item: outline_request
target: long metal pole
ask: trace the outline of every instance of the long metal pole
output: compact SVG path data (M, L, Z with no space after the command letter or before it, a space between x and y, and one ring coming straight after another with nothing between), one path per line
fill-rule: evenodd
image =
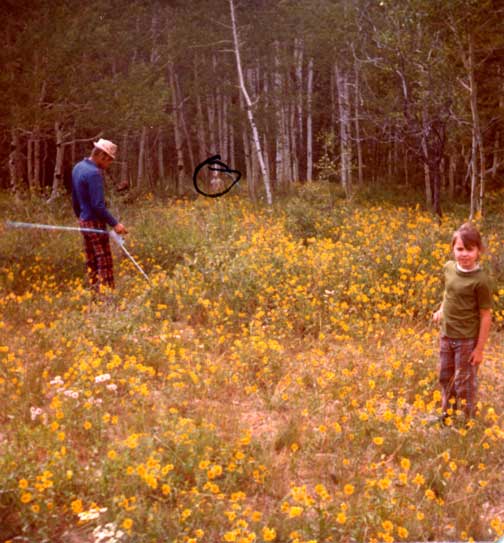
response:
M6 221L7 227L27 228L64 231L73 231L97 233L100 234L107 235L112 238L147 281L151 287L153 286L148 276L125 247L123 238L113 230L110 231L98 229L65 226L41 224L37 223L30 223L11 221Z
M109 232L105 230L88 228L72 227L66 226L50 225L34 223L30 223L11 221L6 221L6 226L11 227L32 228L37 229L56 230L71 231L90 232L109 235Z
M124 245L124 239L118 234L114 230L110 231L110 235L123 251L147 281L151 287L153 286L149 278L140 266L129 252Z

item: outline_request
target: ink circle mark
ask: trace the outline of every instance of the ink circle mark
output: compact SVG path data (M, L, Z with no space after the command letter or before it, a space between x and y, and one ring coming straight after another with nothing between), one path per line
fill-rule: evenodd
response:
M241 179L241 172L229 168L225 163L221 162L221 156L218 154L208 158L197 166L193 175L193 183L196 190L201 195L212 198L217 198L229 192L234 185ZM202 190L198 185L198 175L201 169L208 165L211 171L217 171L222 172L232 178L231 174L235 174L236 176L231 185L224 190L217 193L208 193ZM221 167L212 167L212 165L217 165Z

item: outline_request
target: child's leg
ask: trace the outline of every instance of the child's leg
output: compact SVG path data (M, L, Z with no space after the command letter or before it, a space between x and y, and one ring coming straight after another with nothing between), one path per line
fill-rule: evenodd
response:
M454 384L455 378L455 353L452 347L452 341L448 338L442 336L440 343L440 369L439 380L442 390L442 407L443 413L447 412L449 408L454 408L450 400L455 398L455 388Z
M470 363L470 357L477 343L477 339L462 339L457 341L457 346L455 350L455 390L457 398L467 418L474 416L478 383L477 378L477 374L478 366L475 366Z

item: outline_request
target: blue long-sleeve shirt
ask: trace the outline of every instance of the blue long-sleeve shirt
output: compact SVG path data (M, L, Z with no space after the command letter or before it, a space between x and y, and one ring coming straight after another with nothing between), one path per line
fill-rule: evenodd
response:
M101 170L92 160L85 158L74 166L72 173L72 200L74 212L79 219L87 221L90 220L105 222L112 227L119 223L107 209L104 196L103 177Z

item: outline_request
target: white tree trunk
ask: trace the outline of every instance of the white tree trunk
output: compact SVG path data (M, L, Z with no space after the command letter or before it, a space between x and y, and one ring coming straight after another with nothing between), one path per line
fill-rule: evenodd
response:
M289 184L292 179L292 167L290 147L289 110L289 103L283 103L281 111L283 135L282 139L283 147L283 180L286 190ZM284 92L288 92L287 87Z
M222 147L221 145L222 152L223 162L228 164L229 160L229 137L228 114L228 97L223 95L222 100L222 129L221 127L222 135Z
M145 151L147 131L147 127L143 125L140 136L138 157L137 172L137 187L141 188L141 189L145 188Z
M476 132L473 124L472 131L471 154L470 166L471 167L470 196L470 221L474 218L478 208L477 195L478 171L478 166L477 164L478 160L477 156L478 143L477 139Z
M409 184L409 177L408 156L408 149L404 147L403 152L403 165L404 173L405 185L408 186Z
M337 91L336 74L336 70L330 70L330 86L331 108L331 131L334 135L336 132L336 127L338 123L337 105L338 103Z
M210 140L211 154L214 155L217 153L217 147L218 129L216 125L216 110L215 97L213 92L207 95L207 112L209 132Z
M161 186L164 186L164 181L166 177L165 171L164 160L164 136L163 129L159 126L158 133L158 154L157 152L158 158L158 175Z
M11 191L14 196L16 201L19 201L20 197L21 183L22 180L20 176L20 152L19 147L20 145L18 132L15 128L11 128L11 149L9 155L9 163L10 185Z
M498 166L499 166L499 159L500 137L500 133L499 129L497 129L495 134L494 141L494 145L492 161L492 166L491 171L493 181L496 178ZM502 110L502 105L501 108Z
M283 187L285 183L285 152L284 148L285 144L284 137L285 131L283 119L283 111L282 102L284 98L282 94L282 78L280 72L279 45L278 41L275 41L274 48L275 52L274 63L275 68L273 78L273 95L275 115L275 176L277 187Z
M54 126L56 143L56 155L51 194L48 200L49 203L55 200L58 196L63 180L63 166L65 146L64 143L64 133L62 123L56 121Z
M198 151L199 163L203 162L208 157L207 144L207 139L204 118L203 109L201 99L201 95L199 91L199 78L197 68L197 58L195 61L195 77L196 99L196 125L197 131Z
M268 142L266 134L264 134L263 137L263 142L262 147L264 150L264 159L265 169L267 173L269 179L271 179L271 171L270 164L271 164L270 160L270 156L268 148Z
M41 133L39 121L38 120L35 124L32 136L32 149L33 155L32 172L32 176L30 184L30 192L41 192L42 188L41 169ZM39 106L42 110L46 94L47 85L46 81L43 81L41 88L39 99ZM38 65L39 56L36 54L37 59L36 64Z
M229 134L228 136L229 140L228 145L229 143L229 163L232 169L235 169L236 164L235 155L235 135L233 119L234 115L232 113L228 122L229 128ZM228 112L232 108L232 104L231 97L228 97L229 103Z
M258 160L257 153L255 149L255 146L252 135L250 135L249 145L251 150L251 171L252 185L254 190L257 198L257 191L259 186L260 178L260 168Z
M76 151L77 144L76 137L76 133L77 131L75 126L76 125L72 126L72 140L70 145L71 153L71 163L72 165L76 163L77 162Z
M272 125L271 119L266 119L264 123L264 128L262 138L262 147L265 166L266 171L270 180L273 178L271 167L270 152L270 142L267 134L274 133L274 125ZM254 89L253 94L254 101L256 101L261 94L260 79L260 69L258 64L255 69L251 71L250 88ZM270 108L270 94L268 74L266 73L263 80L262 96L264 100L264 109L269 112ZM256 170L257 178L259 178L259 164L256 159ZM252 143L252 147L254 147L253 142Z
M176 194L180 195L184 192L185 174L184 161L182 145L183 140L182 135L180 116L178 105L178 100L179 100L176 87L175 77L173 63L169 63L169 68L170 82L173 100L174 128L175 143L177 160L176 187Z
M346 165L347 164L346 157L346 148L347 144L345 112L344 109L343 88L344 84L343 75L339 69L337 63L334 66L334 73L335 77L337 94L338 98L339 118L340 146L340 182L346 194L348 194L348 179Z
M434 195L432 189L432 185L431 172L429 166L429 151L427 143L427 139L429 131L427 120L427 113L424 106L422 113L422 125L421 146L423 158L424 168L425 193L426 197L426 205L428 209L432 209L434 202Z
M178 108L178 117L187 145L191 171L195 171L195 163L193 151L192 146L192 138L190 137L186 122L182 94L180 88L179 80L178 76L175 72L174 74L177 94L176 94L178 101L177 110Z
M431 182L429 166L426 161L424 163L424 171L425 193L425 204L429 209L432 208L432 195ZM424 149L424 153L428 152L425 148L426 144L424 139L422 137L422 149Z
M290 131L291 137L290 142L290 146L292 169L292 180L296 182L299 181L299 171L300 173L299 163L298 142L299 136L297 131L296 118L296 103L290 110Z
M220 84L218 83L214 86L215 90L215 108L217 119L217 125L216 129L217 137L217 153L220 154L224 162L226 162L225 158L224 143L224 133L223 106L223 98ZM214 74L218 74L217 61L216 56L213 54L213 64ZM217 83L220 79L216 76L215 80Z
M129 186L128 158L128 131L126 130L123 134L122 140L121 151L121 156L122 158L120 172L120 184L125 187Z
M345 118L346 150L345 157L346 161L347 179L348 188L347 191L347 197L351 196L353 182L352 177L352 160L353 156L352 151L351 116L350 93L349 88L350 84L348 78L348 74L345 73L343 91L343 102L345 114Z
M499 164L500 156L502 156L500 149L501 137L502 133L498 126L495 133L492 166L491 172L492 174L492 179L496 179L497 171ZM501 90L499 100L499 111L504 111L504 84L501 84ZM498 74L502 76L502 72L503 71L499 70Z
M306 181L312 181L313 175L313 145L312 122L312 111L313 89L314 63L313 57L308 60L307 101L307 119L306 140L307 162L307 168Z
M358 180L359 187L363 185L363 158L361 137L360 130L360 103L361 99L360 92L360 73L358 64L356 60L354 64L355 82L355 95L354 99L355 103L354 105L355 119L354 123L355 127L355 136L357 152Z
M242 137L243 147L245 155L245 161L246 171L245 175L247 182L249 196L252 200L256 199L253 171L253 166L251 148L248 133L246 121L247 120L243 119L242 128ZM240 106L243 111L244 109L244 102L243 95L240 93L239 97L240 101Z
M303 149L303 75L303 45L302 40L296 40L297 50L296 72L297 92L296 110L297 118L297 146L294 151L296 157L299 157ZM300 171L299 158L298 159L298 170L297 179L299 179Z
M33 172L33 152L34 144L33 135L30 135L27 141L27 150L26 155L27 169L27 175L28 185L30 196L34 190L33 185L34 187Z
M392 126L389 126L386 132L386 137L388 142L387 147L387 174L388 182L391 183L393 176L393 165L394 161L393 156L393 141L394 135Z
M455 185L456 163L456 159L453 153L450 153L449 157L448 174L448 191L450 200L454 199L455 193Z
M262 153L259 135L252 110L252 104L245 85L242 68L239 47L237 26L235 14L234 4L233 0L229 0L233 37L234 49L237 67L240 88L243 94L245 101L247 113L252 131L257 157L260 165L266 193L266 197L268 205L272 205L272 196L269 176L264 162L264 158Z
M287 187L288 188L294 179L293 169L293 153L292 149L293 141L293 134L294 128L291 122L291 112L293 109L290 103L285 105L283 109L284 129L285 130L284 137L284 146L285 156L284 160L285 168L285 179Z
M483 212L483 203L485 180L485 162L481 130L479 112L478 108L477 83L475 77L474 42L474 36L470 32L469 37L468 52L464 59L464 64L467 71L468 79L468 84L466 87L469 93L471 110L472 124L471 169L471 190L470 213L470 219L473 219L477 211ZM478 192L478 181L479 183L479 195Z
M398 131L396 124L392 124L391 134L392 136L393 156L392 173L395 178L397 176L398 170L399 154L398 135L397 133Z
M337 64L334 65L338 98L339 114L340 136L340 159L341 183L344 189L346 196L349 197L351 190L351 156L350 125L349 107L348 84L348 79L347 74L342 71Z
M34 189L38 192L42 189L41 180L41 152L40 129L37 125L34 132L34 158L33 177Z

